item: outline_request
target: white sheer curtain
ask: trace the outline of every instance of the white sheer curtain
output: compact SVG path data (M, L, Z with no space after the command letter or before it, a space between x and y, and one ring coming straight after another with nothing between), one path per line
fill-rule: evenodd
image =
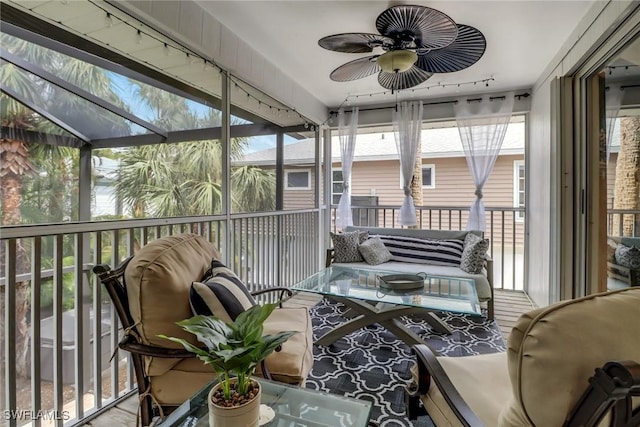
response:
M411 194L411 185L416 159L418 143L421 136L421 128L423 112L423 107L422 102L418 101L399 103L393 115L393 122L395 134L395 141L400 161L403 183L402 181L404 196L398 219L400 225L409 226L417 224L415 208Z
M463 98L458 100L454 107L459 132L468 166L476 188L475 193L476 199L471 206L466 230L479 230L483 231L486 229L483 199L483 188L491 173L499 154L513 109L514 93L507 93L504 99L497 99L491 100L488 95L483 97L481 101L469 102Z
M341 153L341 160L343 180L343 190L336 213L336 227L342 229L349 225L353 225L351 210L351 172L355 149L359 108L355 106L352 110L350 120L347 125L345 121L345 113L343 108L339 109L338 114L338 127Z
M624 94L624 91L619 84L611 84L606 92L605 97L606 119L606 160L608 164L614 132L614 129L618 129L619 133L619 121L616 120L618 116Z

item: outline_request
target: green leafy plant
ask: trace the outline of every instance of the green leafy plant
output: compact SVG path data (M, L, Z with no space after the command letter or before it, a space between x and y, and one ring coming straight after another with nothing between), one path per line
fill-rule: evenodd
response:
M199 315L176 323L186 331L195 335L206 348L201 348L190 343L183 339L163 335L159 336L181 344L187 350L193 353L206 364L212 366L218 376L225 400L230 400L232 396L231 378L234 373L237 378L237 393L241 396L245 396L248 392L251 379L257 365L296 332L290 331L285 331L263 336L263 323L278 304L266 304L254 306L243 312L231 323L227 323L217 317Z

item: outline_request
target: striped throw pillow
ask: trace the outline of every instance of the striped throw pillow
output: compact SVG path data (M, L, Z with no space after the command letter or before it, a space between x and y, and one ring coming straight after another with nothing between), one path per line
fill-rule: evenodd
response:
M214 315L226 322L232 322L241 313L257 303L256 302L245 286L235 273L219 261L214 259L209 270L205 273L204 282L193 282L190 291L190 303L192 311L195 315Z
M392 255L391 261L450 266L458 266L460 265L464 244L463 240L452 239L430 240L402 236L382 235L378 236Z

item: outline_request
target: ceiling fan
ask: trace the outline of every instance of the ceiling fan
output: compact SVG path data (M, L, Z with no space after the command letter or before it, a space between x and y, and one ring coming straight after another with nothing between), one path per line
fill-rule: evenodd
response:
M412 5L399 5L388 8L376 18L376 28L380 34L358 33L346 33L327 36L319 40L319 46L329 50L350 53L364 53L371 52L376 48L381 48L384 53L357 59L344 64L331 72L330 78L335 81L345 82L362 78L378 73L378 81L381 86L392 91L410 88L423 83L435 73L448 73L462 70L477 62L485 52L486 41L482 33L474 27L455 23L449 16L439 11L428 7Z

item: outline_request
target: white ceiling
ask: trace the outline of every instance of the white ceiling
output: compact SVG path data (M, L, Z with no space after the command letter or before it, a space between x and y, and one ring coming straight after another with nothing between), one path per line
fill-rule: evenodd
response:
M351 104L369 104L392 99L396 96L389 93L369 95L386 91L378 83L375 75L351 82L332 82L329 77L331 71L344 63L371 54L352 54L328 51L320 47L316 41L327 35L349 32L377 33L375 22L377 16L390 6L406 2L372 1L325 1L309 0L287 1L216 1L198 2L218 20L329 107L339 106L348 96ZM446 13L457 23L470 25L480 30L487 40L487 51L478 62L465 70L448 74L437 74L416 88L415 94L405 90L399 97L419 96L424 99L481 92L531 88L594 2L590 1L473 1L411 1L406 3L431 7ZM488 89L484 84L466 83L493 77ZM452 85L443 88L439 84Z

